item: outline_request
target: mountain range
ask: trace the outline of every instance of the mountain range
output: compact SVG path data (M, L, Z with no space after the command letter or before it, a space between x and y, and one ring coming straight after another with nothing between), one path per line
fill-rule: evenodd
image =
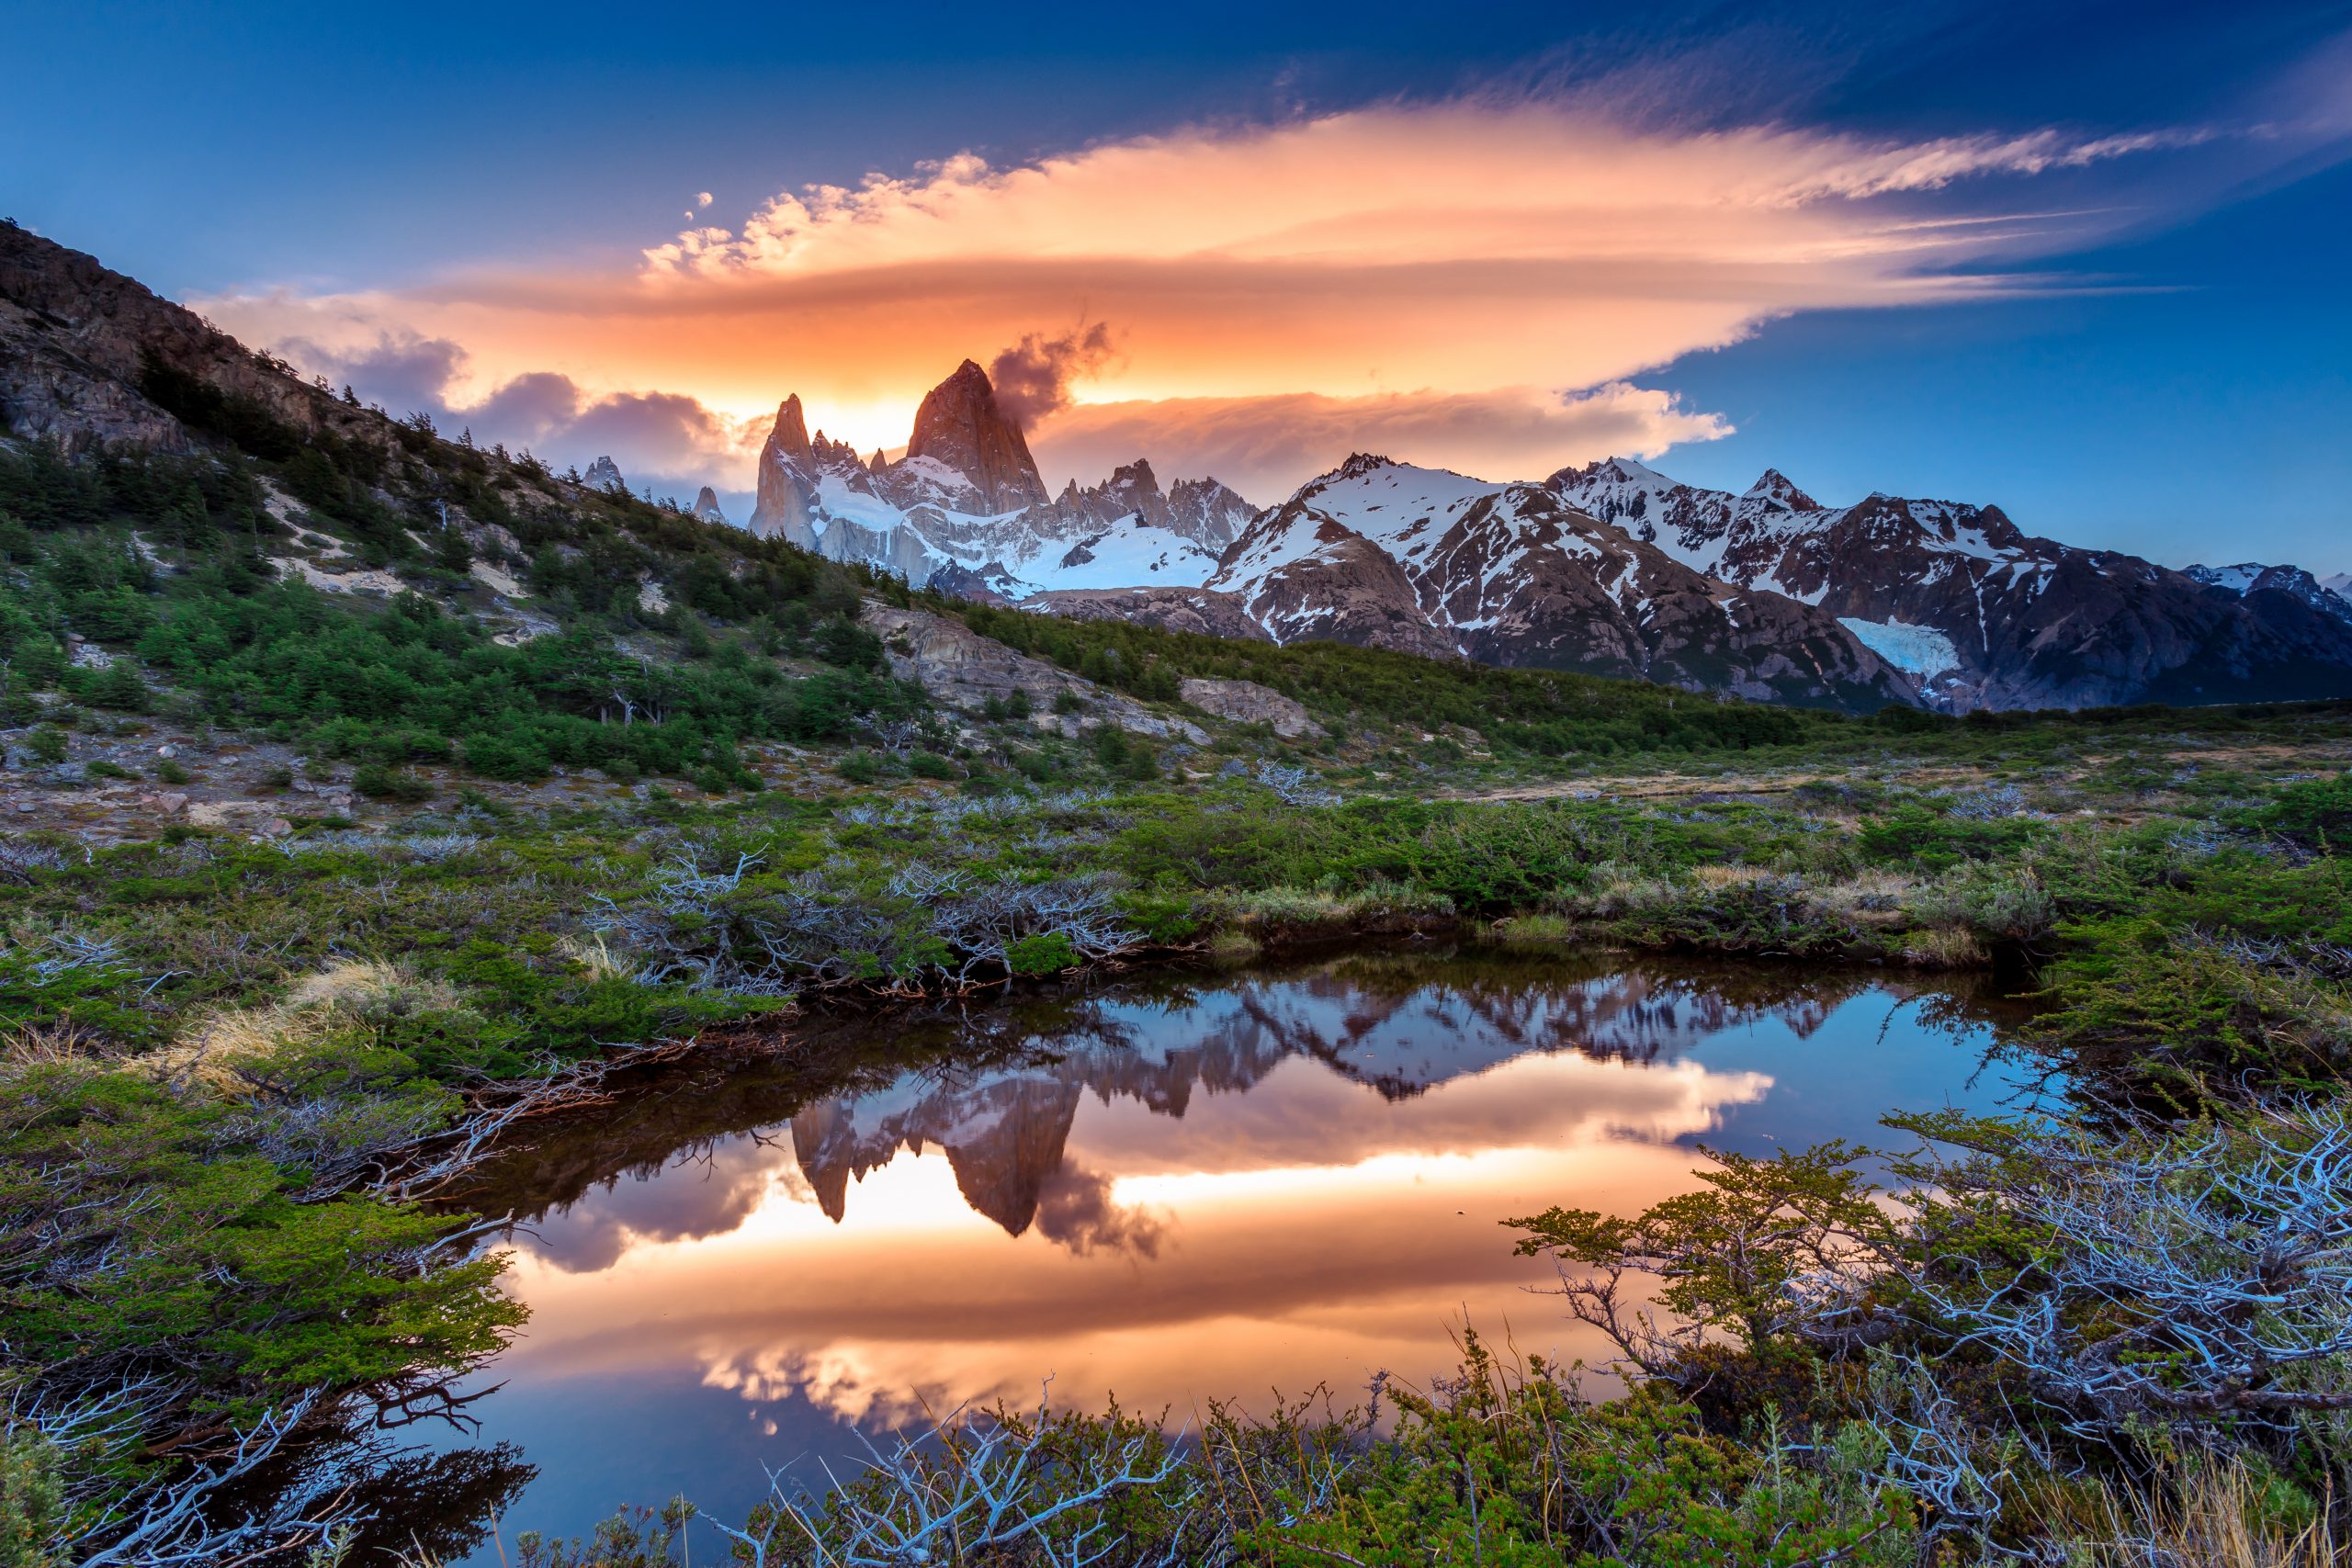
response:
M1751 699L1863 710L1911 703L1948 711L2308 698L2352 695L2352 580L2268 563L2169 569L2122 552L2080 548L2024 533L1996 506L1874 494L1850 506L1825 506L1774 470L1740 494L1687 485L1623 457L1559 471L1542 480L1497 482L1358 453L1262 510L1212 478L1163 479L1140 457L1092 487L1052 491L980 365L967 359L921 401L906 449L895 460L811 432L798 397L782 401L759 458L751 531L969 600L1236 638L1321 639L1499 665L1626 677ZM0 419L16 437L193 452L207 444L177 413L249 408L266 421L351 442L381 443L380 419L93 260L13 225L0 225ZM582 478L592 489L627 489L616 463L601 457ZM691 515L725 522L716 493L704 486Z
M752 529L959 596L1069 615L1134 619L1178 630L1287 642L1317 638L1505 665L1630 677L1754 698L1854 708L1906 701L1947 711L2324 697L2352 694L2352 581L2258 563L2174 570L2121 552L2080 548L2024 533L1997 506L1874 494L1849 507L1825 506L1775 469L1740 494L1687 485L1623 457L1560 470L1543 481L1495 482L1360 453L1262 511L1210 478L1163 484L1146 459L1124 466L1100 485L1052 494L980 366L967 359L922 401L905 453L895 461L809 434L798 397L785 400L761 457Z

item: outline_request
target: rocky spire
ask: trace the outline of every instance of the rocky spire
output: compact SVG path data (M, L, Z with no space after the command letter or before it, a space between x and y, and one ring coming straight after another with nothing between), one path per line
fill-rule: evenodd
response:
M989 513L1001 513L1048 502L1048 494L1018 424L1001 410L986 371L968 358L946 379L926 395L918 411L907 453L907 459L930 458L962 475Z
M589 488L600 491L626 491L627 487L622 475L613 458L608 454L597 457L585 472L582 482Z
M774 427L762 450L756 482L755 504L748 526L760 537L779 537L804 547L816 547L817 536L811 514L817 479L814 454L797 394L787 397L780 406Z
M727 520L712 488L707 485L701 487L690 514L700 520L723 525Z
M793 393L781 402L768 444L770 448L806 461L811 457L812 449L800 399Z

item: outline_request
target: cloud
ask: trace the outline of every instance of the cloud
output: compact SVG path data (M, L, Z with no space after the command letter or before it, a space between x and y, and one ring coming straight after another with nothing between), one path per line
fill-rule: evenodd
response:
M454 341L407 334L381 336L372 346L339 351L300 337L281 343L280 349L300 367L349 386L365 400L380 404L395 415L427 412L446 433L470 429L478 444L530 449L557 467L585 467L598 456L612 456L633 487L690 497L697 487L740 468L757 437L752 427L713 411L684 393L627 391L592 395L560 372L533 371L514 376L475 399L461 401L456 393L466 378L470 355Z
M1041 1235L1077 1256L1085 1257L1098 1249L1125 1252L1147 1259L1158 1258L1166 1225L1162 1217L1146 1209L1122 1207L1115 1201L1112 1179L1074 1165L1064 1164L1043 1182L1035 1223Z
M1567 464L1619 454L1648 459L1683 443L1720 439L1734 431L1719 414L1685 409L1671 392L1614 382L1565 396L1531 389L1451 395L1430 393L1345 399L1306 393L1240 399L1187 399L1074 405L1032 437L1041 465L1060 475L1095 476L1143 454L1164 474L1216 478L1254 502L1271 504L1350 452L1364 451L1495 479L1540 478Z
M2228 139L2197 127L2072 134L2051 129L1898 140L1781 124L1694 128L1614 119L1587 101L1488 95L1131 138L1006 167L964 152L899 174L779 194L731 227L698 216L632 271L478 269L399 290L311 298L270 293L197 301L209 315L254 340L368 346L388 332L465 344L464 395L479 402L526 374L560 373L594 399L654 387L684 389L703 409L749 420L795 391L830 432L862 447L899 445L920 396L965 356L1012 343L998 361L1015 403L1069 452L1088 431L1156 429L1139 414L1068 406L1076 381L1098 405L1167 404L1166 432L1240 446L1261 485L1345 455L1305 450L1367 425L1430 434L1430 457L1492 450L1520 469L1616 422L1635 438L1705 439L1721 423L1624 384L1644 373L1803 310L1958 302L2038 288L2031 262L2186 202L2165 181ZM1251 437L1204 400L1294 423ZM1491 408L1514 434L1480 440L1462 410ZM1115 358L1104 331L1041 327L1074 318L1119 323ZM1174 450L1123 451L1183 473Z
M1072 379L1096 372L1112 358L1113 347L1108 323L1100 322L1051 339L1035 333L1024 333L1016 344L1001 352L991 361L988 370L1000 404L1017 423L1026 427L1070 405Z

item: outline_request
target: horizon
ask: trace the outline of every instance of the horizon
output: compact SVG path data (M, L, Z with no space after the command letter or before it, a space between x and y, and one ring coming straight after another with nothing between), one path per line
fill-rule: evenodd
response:
M609 454L632 484L687 501L706 483L741 521L760 443L787 393L834 439L899 451L922 394L963 357L988 367L1055 491L1141 457L1161 479L1216 478L1264 506L1358 450L1503 482L1623 456L1688 484L1737 492L1775 468L1831 507L1876 492L1997 505L2029 533L2181 564L2296 563L2324 577L2352 569L2352 310L2335 276L2352 228L2352 11L2338 4L2265 7L1916 9L1895 18L1826 2L1745 14L1499 6L1437 29L1408 7L1200 10L1158 23L1085 26L1048 6L1014 33L942 15L880 43L847 21L715 9L695 28L640 36L629 12L356 14L294 25L289 8L99 7L14 18L27 53L84 61L0 104L9 214L368 400L579 468ZM102 122L72 112L90 77L113 85ZM333 111L307 108L292 83L333 85Z

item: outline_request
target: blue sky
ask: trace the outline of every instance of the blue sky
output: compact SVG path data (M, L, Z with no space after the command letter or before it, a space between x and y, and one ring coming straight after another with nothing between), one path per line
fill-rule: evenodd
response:
M500 420L561 459L614 446L636 476L739 493L761 406L798 389L855 440L886 444L932 373L1100 315L1124 346L1110 365L1071 364L1073 409L1037 412L1040 456L1080 474L1127 441L1170 475L1199 460L1254 476L1253 500L1343 440L1385 438L1403 457L1489 469L1587 458L1619 432L1674 475L1737 488L1775 465L1827 501L1881 490L2000 502L2029 530L2180 560L2256 556L2352 570L2352 5L1778 6L1426 6L943 8L301 6L8 4L0 23L18 66L0 107L0 209L385 397ZM1380 258L1434 280L1363 306L1367 364L1341 369L1350 318L1321 310L1378 270L1334 271L1312 307L1238 305L1230 339L1204 329L1199 278L1138 285L1140 272L1187 251L1180 224L1115 257L1007 279L986 249L1036 228L1039 251L1069 252L1084 198L1029 207L965 186L944 290L857 300L816 330L813 279L912 272L909 250L859 254L842 239L932 211L944 185L922 167L968 152L1001 173L1189 140L1166 202L1197 209L1211 249L1264 258L1267 231L1219 226L1218 179L1277 180L1283 127L1336 125L1365 139L1314 179L1370 178L1385 134L1447 106L1455 171L1324 220L1342 250L1509 184L1523 206L1555 170L1663 145L1660 183L1705 178L1710 137L1785 133L1743 169L1758 177L1876 149L2052 139L2033 169L1991 152L1963 175L1860 197L1804 198L1804 255L1835 255L1839 234L1884 235L1888 212L1926 223L2029 214L2010 242L1759 288L1738 326L1690 319L1611 278L1522 334L1462 305L1477 247ZM752 247L753 218L773 197L876 172L915 187L820 236L842 254ZM699 317L741 322L725 353L705 327L605 333L598 324L641 308L647 252L707 222L728 236L684 258ZM1564 160L1497 179L1517 105L1569 106ZM1524 385L1584 400L1532 418L1507 451L1468 429ZM1712 231L1690 243L1696 293L1723 289L1720 253L1792 240ZM1230 428L1281 418L1289 444L1235 446ZM1613 226L1640 206L1621 190L1575 198ZM1460 350L1380 334L1400 317ZM1284 250L1284 276L1329 259ZM1565 276L1592 256L1544 250Z

